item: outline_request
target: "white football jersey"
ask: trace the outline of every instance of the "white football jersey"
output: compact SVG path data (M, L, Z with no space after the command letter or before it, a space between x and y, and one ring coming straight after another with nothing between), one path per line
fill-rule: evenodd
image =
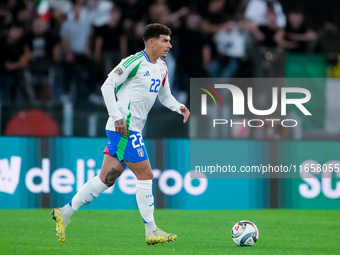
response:
M115 131L114 121L124 118L127 124L129 130L141 132L146 122L147 116L157 97L158 96L161 103L168 108L181 114L180 108L181 104L171 95L168 79L168 70L164 61L159 58L155 64L151 62L147 54L143 50L122 60L109 74L102 87L102 91L103 95L109 115L106 127L107 130Z

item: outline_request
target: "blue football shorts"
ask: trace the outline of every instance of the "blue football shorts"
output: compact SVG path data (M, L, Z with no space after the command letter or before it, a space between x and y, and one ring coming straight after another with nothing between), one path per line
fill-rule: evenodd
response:
M135 162L140 162L149 159L142 137L140 133L136 131L128 131L128 136L124 137L123 135L113 131L106 130L107 135L109 139L109 141L103 153L105 153L117 158L125 169L127 167L124 161Z

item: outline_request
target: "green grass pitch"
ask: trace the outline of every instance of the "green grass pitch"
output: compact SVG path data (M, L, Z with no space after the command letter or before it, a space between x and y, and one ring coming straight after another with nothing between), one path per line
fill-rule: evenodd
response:
M144 226L137 210L80 210L72 218L66 232L66 243L61 243L55 235L55 224L50 215L51 210L43 209L34 209L30 210L0 210L0 254L56 254L60 255L69 254L75 255L82 254L149 254L186 254L265 254L339 254L339 247L340 211L332 210L253 210L231 211L209 211L155 210L156 224L165 231L179 235L176 241L167 244L147 245L144 236ZM239 220L252 220L259 228L259 240L253 247L237 247L232 241L230 235L232 226Z

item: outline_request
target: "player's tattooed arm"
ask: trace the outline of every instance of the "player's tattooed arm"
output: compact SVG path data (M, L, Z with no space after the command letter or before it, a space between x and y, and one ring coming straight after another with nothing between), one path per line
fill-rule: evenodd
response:
M126 124L124 120L125 119L121 119L116 121L115 122L115 126L116 132L121 134L125 136L127 136L127 129Z
M115 184L116 179L122 174L114 168L112 168L110 172L106 175L105 180L105 184L109 187L110 187Z

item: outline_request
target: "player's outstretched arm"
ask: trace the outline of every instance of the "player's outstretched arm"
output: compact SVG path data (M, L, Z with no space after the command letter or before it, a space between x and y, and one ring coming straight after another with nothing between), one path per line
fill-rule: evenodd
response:
M188 120L190 113L190 112L187 107L186 107L182 105L180 108L181 114L183 115L184 119L183 118L183 123L186 123L187 119Z
M183 115L184 119L183 118L183 123L186 123L190 114L190 112L187 107L180 103L175 99L171 93L169 84L168 79L166 79L164 85L159 90L158 97L160 101L163 105L171 110Z

